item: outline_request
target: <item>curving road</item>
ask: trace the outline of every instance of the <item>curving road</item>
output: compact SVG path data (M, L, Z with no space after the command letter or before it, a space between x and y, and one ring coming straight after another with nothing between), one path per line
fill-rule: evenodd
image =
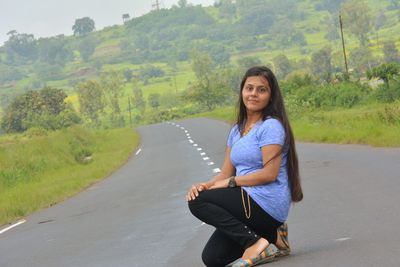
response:
M201 250L213 229L190 215L184 198L187 188L193 183L207 179L221 166L229 124L204 118L151 125L139 128L141 139L140 148L126 165L102 182L64 202L27 217L25 222L7 231L0 229L0 267L51 266L133 266L193 267L203 266L200 259ZM298 147L305 198L302 202L293 206L289 219L289 235L293 248L293 255L268 264L272 266L347 266L400 266L400 210L397 206L400 202L400 149L385 149L351 145L331 145L299 143Z

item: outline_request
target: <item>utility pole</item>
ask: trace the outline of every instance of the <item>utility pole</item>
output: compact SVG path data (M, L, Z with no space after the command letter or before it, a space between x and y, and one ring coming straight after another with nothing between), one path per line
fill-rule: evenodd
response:
M155 3L152 4L153 11L154 9L158 11L160 10L160 4L159 0L156 0Z
M346 72L346 80L348 80L350 76L349 75L347 60L345 48L345 45L343 31L343 27L341 14L339 14L339 18L341 33L342 44L343 50L344 59Z
M132 129L132 122L131 109L131 105L130 98L128 95L128 107L129 111L130 125Z

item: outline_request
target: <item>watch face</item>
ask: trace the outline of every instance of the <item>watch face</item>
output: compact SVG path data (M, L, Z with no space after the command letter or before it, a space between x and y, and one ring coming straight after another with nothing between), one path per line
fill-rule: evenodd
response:
M228 186L231 187L236 187L236 183L234 179L234 177L232 177L229 179Z

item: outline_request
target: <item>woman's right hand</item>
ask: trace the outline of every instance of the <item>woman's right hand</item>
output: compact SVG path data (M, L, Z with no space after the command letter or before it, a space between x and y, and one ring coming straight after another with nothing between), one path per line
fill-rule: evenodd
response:
M197 197L198 197L200 191L208 190L209 187L208 186L206 183L199 183L197 184L192 185L188 192L186 196L187 201L189 201L193 200Z

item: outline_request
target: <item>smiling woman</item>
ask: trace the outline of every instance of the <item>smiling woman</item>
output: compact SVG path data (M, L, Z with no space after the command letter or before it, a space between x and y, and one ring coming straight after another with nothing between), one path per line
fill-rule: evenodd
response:
M240 88L239 103L237 123L231 130L228 138L224 163L220 173L208 181L193 185L187 194L189 208L193 215L216 228L205 247L202 256L203 262L208 266L224 266L235 260L241 258L232 266L253 266L271 261L276 257L288 255L291 251L287 236L288 231L286 222L291 202L301 201L303 197L300 181L298 163L293 134L286 114L280 89L275 77L271 70L262 66L257 66L249 69L243 77ZM278 250L274 251L270 245L274 243Z

